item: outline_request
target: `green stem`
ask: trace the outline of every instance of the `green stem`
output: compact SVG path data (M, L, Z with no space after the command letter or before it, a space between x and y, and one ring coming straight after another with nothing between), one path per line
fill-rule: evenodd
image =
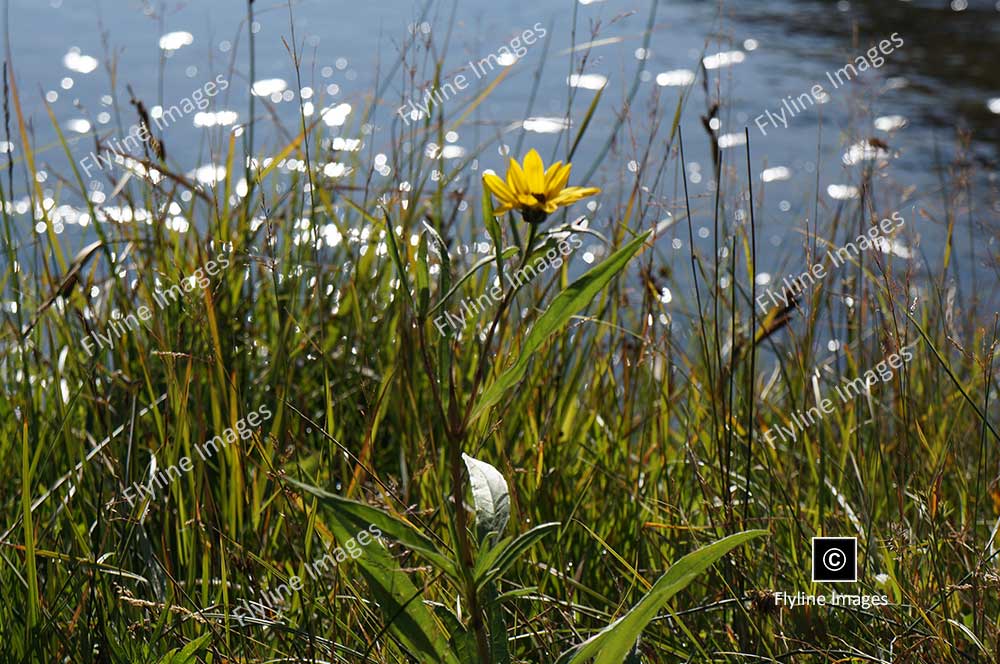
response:
M464 505L465 486L461 454L464 437L464 431L449 432L450 459L455 517L456 539L460 564L459 569L465 582L464 593L471 619L471 623L476 639L479 661L485 664L491 664L489 645L482 613L474 580L471 573L473 566L472 550L468 535L467 516Z

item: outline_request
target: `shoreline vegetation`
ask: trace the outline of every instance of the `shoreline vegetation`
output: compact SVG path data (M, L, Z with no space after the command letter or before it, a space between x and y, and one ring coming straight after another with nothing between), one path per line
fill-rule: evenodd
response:
M110 172L116 164L129 167L148 145L161 160L165 157L160 141L155 137L150 126L150 115L146 113L144 106L134 101L139 115L139 121L131 126L121 140L113 138L103 140L104 147L96 152L92 151L78 160L78 164L87 177L93 177L92 169L96 166L98 172L103 172L106 166ZM161 133L178 121L199 111L204 111L211 107L211 99L229 88L229 80L220 73L215 78L165 109L156 106L152 114L152 122ZM154 169L149 169L149 177L155 180L161 175Z
M150 465L150 476L147 482L134 482L123 490L121 494L131 507L145 495L152 500L157 500L157 490L164 491L174 482L182 479L183 474L192 472L194 465L192 457L182 456L177 461L160 470L156 468L155 459ZM272 414L266 403L242 419L237 420L234 426L225 429L222 433L212 437L201 445L194 445L194 449L200 461L207 461L221 449L240 440L248 440L262 424L270 420Z
M762 313L766 314L771 307L788 307L790 297L800 297L807 287L814 287L818 281L823 279L828 275L827 264L833 268L841 267L848 262L860 259L862 252L874 249L879 249L888 254L892 249L890 233L904 225L905 221L897 210L891 216L881 220L878 225L873 223L864 234L858 235L853 242L848 242L837 248L828 250L823 256L828 260L813 263L810 268L797 276L783 277L781 281L782 290L776 294L770 286L760 295L756 297L755 301ZM765 299L771 300L769 306Z
M838 147L862 152L843 172L854 197L828 195L820 176L787 194L762 175L776 165L749 117L738 128L726 78L744 55L723 19L698 53L657 53L679 28L655 0L598 22L573 2L544 30L478 35L496 75L471 94L412 103L471 56L457 28L473 30L461 5L422 4L410 23L385 25L386 59L371 71L337 68L374 82L369 97L339 91L332 112L311 64L298 7L247 2L221 76L248 95L240 124L205 127L205 178L143 145L158 179L77 167L79 153L52 115L27 112L33 86L10 61L5 65L3 140L15 149L0 182L0 532L0 663L189 664L304 662L488 664L849 661L952 664L1000 661L1000 435L997 430L996 206L977 186L993 172L972 156L967 133L939 131L933 185L922 191L899 175L896 144L870 159L857 141L869 134L879 91L859 86L829 102L852 105ZM127 95L126 80L139 74L109 36L107 71L117 113L107 127L118 135L153 102ZM855 566L815 581L816 539L852 541L817 558ZM773 200L798 200L807 211L791 230L773 212ZM485 114L499 90L520 92L519 113ZM643 79L653 65L692 67L668 86ZM90 216L78 235L53 230L68 207ZM283 67L257 58L264 38L282 41ZM517 118L539 118L559 131L526 133ZM872 44L865 24L854 22L851 43ZM52 121L58 150L45 144L39 123ZM550 88L541 73L587 85ZM901 28L909 52L928 46ZM617 43L625 54L621 71L608 55ZM274 108L289 93L291 122ZM804 161L823 148L818 140L801 148ZM796 240L766 247L779 232ZM178 49L193 35L172 31Z
M471 86L475 80L482 80L498 68L502 71L527 55L530 47L546 36L548 30L536 22L532 28L524 30L494 52L477 61L471 59L466 63L476 79L468 79L464 73L458 73L449 79L435 86L428 87L419 98L422 101L415 101L413 97L407 98L405 103L397 108L396 114L408 125L412 122L430 117L432 109L445 105Z
M154 290L149 294L155 305L154 309L145 304L139 306L134 313L129 313L116 320L110 320L105 327L105 335L91 328L79 343L91 358L96 350L102 351L113 348L116 342L121 340L128 332L138 330L142 323L148 323L152 318L155 310L164 310L172 303L183 302L183 296L199 289L203 291L211 285L211 279L220 271L229 267L230 259L221 253L215 259L207 261L203 267L196 268L192 274L170 287L162 290Z

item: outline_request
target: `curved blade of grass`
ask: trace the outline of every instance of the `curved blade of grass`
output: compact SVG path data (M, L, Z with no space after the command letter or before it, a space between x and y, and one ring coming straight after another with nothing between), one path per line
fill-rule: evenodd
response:
M576 313L582 309L622 270L648 239L652 231L647 231L629 242L604 261L587 272L558 294L527 335L518 357L514 364L498 377L496 381L482 393L470 419L475 420L503 398L506 393L523 377L532 355L547 340L563 328Z
M595 95L589 107L571 148L566 159L566 163L572 161L574 154L588 127L596 110L607 84L599 89Z
M497 261L496 256L490 255L481 259L471 266L469 270L459 278L447 293L428 311L428 315L433 314L443 306L447 301L460 287L465 282L476 272L485 266ZM501 254L502 259L508 259L520 250L516 247L508 247Z
M439 285L440 292L450 292L450 279L451 267L450 258L446 244L441 236L433 226L426 221L422 221L423 225L427 233L432 237L436 251L441 262Z
M403 288L409 301L412 310L416 313L417 309L410 286L409 279L399 251L393 226L387 210L383 210L387 241L390 251L390 255L398 273Z
M904 309L904 312L910 321L915 327L934 355L937 360L964 398L973 409L984 425L993 435L1000 442L1000 435L993 427L986 415L969 395L953 371L949 363L945 360L922 327L909 311Z
M688 554L677 560L644 597L622 617L576 648L565 653L559 658L559 664L580 664L592 659L594 664L620 664L625 659L643 630L670 598L688 585L698 576L731 550L754 538L767 534L767 530L753 530L731 535Z

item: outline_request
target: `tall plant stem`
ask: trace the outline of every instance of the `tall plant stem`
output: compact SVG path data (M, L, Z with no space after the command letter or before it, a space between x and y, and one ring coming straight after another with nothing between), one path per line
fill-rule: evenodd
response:
M464 430L449 431L449 444L453 502L455 511L456 542L460 561L459 567L464 583L465 600L471 617L470 622L476 637L477 649L480 663L491 664L489 645L482 609L479 604L475 581L471 572L473 565L472 549L468 534L468 520L464 504L465 486L462 456L462 448L465 437Z

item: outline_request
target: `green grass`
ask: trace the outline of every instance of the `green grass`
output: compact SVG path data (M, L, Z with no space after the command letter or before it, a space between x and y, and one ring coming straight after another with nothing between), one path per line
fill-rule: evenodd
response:
M20 302L3 320L0 416L0 528L0 662L483 661L553 662L625 615L629 616L599 639L627 649L632 662L787 661L997 662L999 582L991 539L1000 506L992 398L995 327L972 296L952 298L946 276L956 260L949 234L963 223L956 199L927 214L948 220L948 246L928 247L909 264L870 251L810 289L787 318L752 314L752 275L780 269L754 262L766 220L749 221L746 155L730 150L718 171L720 199L689 199L693 225L714 223L717 252L677 252L664 240L641 246L667 203L687 226L677 123L690 99L652 99L658 121L637 113L617 130L628 146L596 131L590 117L613 117L612 107L569 99L582 130L559 145L558 159L579 144L604 146L594 164L577 162L573 184L601 160L640 160L639 172L597 182L606 189L590 227L606 237L606 252L583 281L580 255L510 296L510 309L488 311L459 336L441 337L430 316L487 291L498 272L521 265L527 229L517 217L493 220L472 160L502 171L493 137L461 160L433 161L424 151L477 99L472 96L422 124L393 128L392 178L370 180L368 151L331 154L321 124L305 118L287 131L305 140L261 145L267 131L256 131L255 156L282 154L316 165L350 159L352 174L336 181L303 173L260 172L246 197L231 205L232 178L185 203L170 179L157 189L135 177L119 196L130 205L158 211L174 200L193 223L188 233L167 232L161 212L150 223L98 224L101 246L76 263L66 238L29 232L25 217L4 216L3 300ZM913 359L865 397L843 403L791 443L765 441L764 432L844 379L859 377L905 344L914 342ZM860 202L821 210L813 246L839 246L907 202L866 174ZM809 540L817 534L860 537L860 583L836 588L810 583ZM509 521L497 534L479 527L462 453L491 465L506 480ZM889 607L774 609L772 592L827 593L831 591L889 595ZM280 613L239 625L233 611L296 574L307 581ZM129 506L121 490L148 479L153 453L161 470L189 456L193 466L154 500ZM147 326L117 339L113 349L88 357L80 340L144 305L154 312ZM222 251L231 265L179 301L161 309L151 293L178 283ZM202 461L195 449L265 404L274 414L252 434ZM374 523L384 535L315 580L304 567ZM27 130L24 153L0 186L37 196ZM459 281L478 258L455 251L470 237L513 249ZM314 229L333 223L345 239L332 249L294 241L304 215ZM85 188L67 155L44 157L65 172L64 196ZM224 142L217 159L239 165L242 141ZM789 251L788 272L805 270L811 260ZM543 227L556 228L584 212L582 204ZM25 126L12 94L11 132ZM713 542L761 528L767 536ZM845 342L835 353L824 346L831 336ZM447 262L433 249L440 242L451 249Z

